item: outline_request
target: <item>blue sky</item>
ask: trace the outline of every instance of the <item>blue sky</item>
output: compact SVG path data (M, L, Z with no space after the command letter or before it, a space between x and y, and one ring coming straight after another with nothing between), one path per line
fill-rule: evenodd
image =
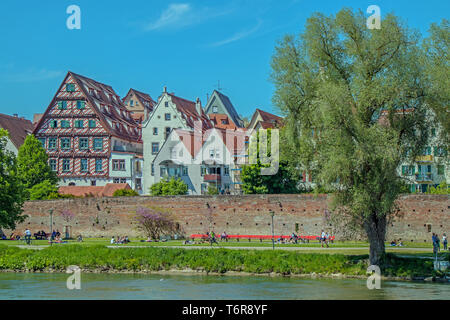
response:
M313 12L335 13L343 7L366 10L369 5L378 5L381 9L381 16L391 11L400 16L411 26L425 35L430 24L449 17L450 1L440 0L388 0L384 1L328 0L317 1L291 0L267 0L191 1L185 0L165 1L147 0L143 1L131 0L126 1L84 0L22 1L2 0L0 12L0 31L1 39L0 62L0 113L12 114L16 113L29 119L36 113L44 112L68 70L81 74L112 86L120 96L124 96L130 87L149 93L156 100L164 86L179 96L193 100L199 96L206 105L206 95L216 89L219 81L223 93L229 96L240 114L250 117L256 107L276 113L277 109L271 103L273 87L269 80L271 59L276 41L288 33L298 33L302 31L306 20ZM81 30L69 30L66 26L67 15L66 8L73 3L81 8Z

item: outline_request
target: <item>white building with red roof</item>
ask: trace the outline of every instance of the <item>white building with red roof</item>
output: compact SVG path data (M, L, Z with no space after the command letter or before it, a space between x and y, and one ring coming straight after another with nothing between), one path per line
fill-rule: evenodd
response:
M202 130L206 130L213 127L211 121L203 110L200 99L197 98L196 102L187 100L168 92L165 86L164 91L159 97L155 106L147 121L142 124L142 135L144 146L144 167L143 171L144 177L144 193L148 195L150 186L160 180L155 179L155 169L153 161L173 129L180 129L188 131L194 131L195 123L201 124Z
M69 71L63 81L42 117L37 122L33 133L41 141L49 156L49 165L58 175L61 186L103 186L109 183L128 183L133 189L142 190L142 134L140 126L134 119L112 87Z
M170 134L153 161L155 181L159 181L164 178L169 178L174 177L179 178L188 185L188 193L192 195L198 195L207 193L209 187L213 187L220 192L227 193L235 193L235 188L233 183L234 179L235 168L239 167L246 151L245 145L246 137L246 133L244 129L229 130L214 128L202 131L199 126L194 131L190 130L175 129Z

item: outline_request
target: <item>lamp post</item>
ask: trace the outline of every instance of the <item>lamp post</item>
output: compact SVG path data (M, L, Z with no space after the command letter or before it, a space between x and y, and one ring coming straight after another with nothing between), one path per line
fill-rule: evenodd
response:
M53 224L53 209L51 209L49 210L50 218L50 234L52 234ZM52 246L52 240L50 237L50 243Z
M274 218L274 211L271 210L270 213L272 221L271 225L272 229L272 237L273 251L275 247L274 246L274 222L273 224Z

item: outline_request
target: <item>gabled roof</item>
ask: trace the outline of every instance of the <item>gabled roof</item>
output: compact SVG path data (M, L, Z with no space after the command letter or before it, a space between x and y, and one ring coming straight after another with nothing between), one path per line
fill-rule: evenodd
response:
M189 127L194 128L194 121L202 121L203 129L207 129L212 127L212 123L208 117L205 113L203 109L201 111L201 115L198 114L196 107L196 103L174 95L173 93L167 93L171 98L172 102L176 105L177 110L181 113L183 117L186 121L186 123Z
M115 191L125 189L132 189L127 183L121 183L117 184L113 183L109 183L104 186L63 186L59 187L58 192L61 194L66 194L75 196L80 197L92 196L97 197L112 197Z
M23 143L26 137L33 132L33 123L28 120L14 116L4 115L6 114L0 114L0 128L6 129L9 133L9 137L11 141L18 150Z
M258 121L263 129L273 128L282 126L283 122L283 118L267 112L260 109L256 108L255 113L254 113L248 126L249 129L252 124L253 124L252 128L253 128L258 124L254 122L259 114L262 120L263 121Z
M43 116L39 121L34 130L36 132L46 117L51 108L58 99L58 95L66 81L71 77L80 89L82 94L89 103L93 111L97 114L104 129L113 136L126 140L134 142L141 142L141 130L139 126L131 116L131 114L126 108L119 96L115 92L111 86L98 82L94 80L74 73L69 71Z
M206 106L206 110L207 110L211 107L210 104L214 99L216 97L220 100L228 113L228 115L237 127L243 127L243 120L240 118L229 97L220 92L216 90L214 90L212 94L210 99L208 101Z
M156 103L151 97L149 94L141 92L132 88L131 87L129 91L127 94L122 100L122 102L125 102L125 100L130 94L134 93L134 94L138 99L141 105L146 108L150 110L148 111L151 112L156 104Z

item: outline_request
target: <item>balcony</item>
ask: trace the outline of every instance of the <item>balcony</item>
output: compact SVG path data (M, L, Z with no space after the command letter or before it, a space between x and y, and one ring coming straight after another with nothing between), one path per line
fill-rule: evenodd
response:
M416 158L416 162L433 162L433 155L421 155L423 156L419 156Z
M221 175L219 174L208 174L204 175L204 181L207 182L220 182L221 180Z
M427 173L423 174L416 174L416 181L419 182L431 182L433 181L433 177L432 173Z

